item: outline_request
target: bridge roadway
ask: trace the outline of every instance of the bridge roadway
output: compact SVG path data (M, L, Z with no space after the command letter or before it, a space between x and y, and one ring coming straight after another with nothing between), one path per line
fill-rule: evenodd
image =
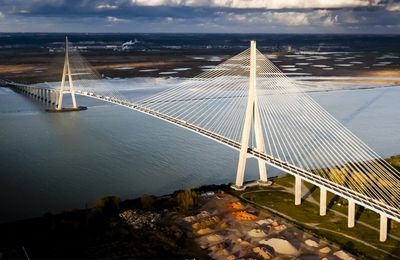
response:
M354 201L355 203L394 220L400 222L400 210L390 206L381 201L376 200L331 181L309 171L283 161L270 155L258 151L252 148L248 148L248 155L258 159L264 160L268 164L285 172L300 178L319 187L324 188L332 193L345 198L350 201ZM177 119L154 110L147 108L140 104L103 96L97 94L78 91L74 94L96 99L122 106L163 120L176 125L187 129L240 151L241 145L239 142L230 139L212 132L208 130L191 124L179 119ZM16 84L12 82L3 82L3 86L19 89L17 88L28 85Z
M342 186L329 180L324 179L323 177L301 168L283 161L270 155L258 151L252 148L248 148L248 154L255 158L263 160L268 164L294 176L299 176L304 180L317 186L322 187L331 192L347 199L353 201L357 204L376 212L379 214L383 214L392 219L400 222L400 210L392 207L380 201L368 197L350 189ZM212 132L208 130L191 124L179 119L177 119L148 108L136 103L125 101L97 95L93 93L84 94L85 93L79 92L75 94L97 99L129 108L163 120L187 129L240 151L242 145L238 142Z

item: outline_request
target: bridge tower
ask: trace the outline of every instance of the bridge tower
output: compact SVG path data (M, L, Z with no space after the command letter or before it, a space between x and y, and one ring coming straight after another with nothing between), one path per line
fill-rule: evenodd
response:
M65 40L65 58L63 71L60 89L58 104L56 110L61 110L62 109L62 105L64 92L66 76L68 75L69 91L71 95L73 107L75 110L77 107L74 88L72 79L72 75L70 65L69 58L69 54L68 37L66 37Z
M254 130L256 145L255 150L261 152L265 152L264 138L261 124L256 89L257 73L257 56L256 41L252 40L250 44L250 67L249 82L248 97L244 124L241 141L241 148L240 152L235 185L232 186L233 189L242 190L246 188L243 186L245 169L248 154L249 142L252 127ZM265 162L258 158L258 164L260 179L258 183L261 185L268 185L267 171Z

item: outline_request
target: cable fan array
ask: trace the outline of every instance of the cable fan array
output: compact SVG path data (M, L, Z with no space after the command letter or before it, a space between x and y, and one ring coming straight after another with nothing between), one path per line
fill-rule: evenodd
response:
M313 174L323 177L330 181L397 209L400 204L400 173L390 165L340 123L315 101L298 87L295 81L289 78L261 53L257 50L257 97L267 154L288 163L309 171ZM250 56L248 49L210 70L175 87L140 101L139 104L145 107L181 120L216 133L240 143L248 94ZM255 144L254 133L249 143L252 148Z
M74 46L71 42L68 43L69 60L75 93L85 93L85 95L92 93L96 93L97 96L102 97L112 100L128 101L121 92L113 86L112 82L108 81L102 80L103 78L89 63L84 57L82 57L79 51L79 47ZM47 83L48 86L52 87L59 88L59 84L53 86L52 84ZM66 89L69 90L69 83L67 80L66 85ZM43 85L43 83L35 85ZM59 77L61 80L61 73ZM62 62L57 62L60 64Z
M256 89L258 109L265 142L265 153L281 161L308 171L312 175L324 178L328 182L336 184L345 190L353 192L348 196L361 196L381 205L387 206L399 216L400 195L400 173L378 155L332 116L322 107L301 89L295 81L287 77L260 52L256 52ZM179 84L137 102L130 101L119 90L114 88L109 81L98 80L102 78L79 54L78 49L70 45L70 62L75 90L82 93L93 93L94 97L136 109L140 107L181 121L224 137L240 144L245 118L249 87L250 49L244 51L217 66ZM249 146L255 148L254 128L250 138Z
M247 100L248 82L248 77L245 68L249 67L250 62L248 49L216 67L182 83L175 87L138 102L145 107L208 130L228 138L232 140L239 141L241 137Z

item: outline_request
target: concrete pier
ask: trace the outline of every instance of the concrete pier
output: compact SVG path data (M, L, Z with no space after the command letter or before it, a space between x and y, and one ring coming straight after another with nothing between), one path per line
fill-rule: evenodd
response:
M320 188L320 216L325 216L326 214L326 210L327 194L327 190L325 188L321 187Z
M355 202L353 200L349 200L348 203L348 227L350 228L354 227L355 223Z
M385 242L387 238L388 221L388 219L386 215L382 214L380 214L380 242Z
M295 205L300 205L301 203L301 199L302 195L301 190L302 181L300 177L296 175L295 178Z

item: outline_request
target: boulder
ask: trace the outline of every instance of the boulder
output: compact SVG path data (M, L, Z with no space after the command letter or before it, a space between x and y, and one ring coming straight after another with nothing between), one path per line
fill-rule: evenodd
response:
M247 232L247 234L251 237L257 238L261 238L266 237L266 236L265 232L260 229L253 229Z
M305 242L305 243L307 246L316 248L320 246L319 245L316 241L309 239L308 238Z
M223 237L221 235L213 234L215 235L211 235L207 236L207 240L210 242L219 242L223 240Z
M253 252L259 255L264 259L270 259L271 257L268 252L264 251L263 249L259 247L255 247L254 249L253 247Z
M268 240L262 240L258 243L262 244L267 245L271 247L275 250L275 252L279 254L296 256L299 252L298 251L291 243L286 240L277 238L272 238Z
M287 228L286 225L282 224L281 225L275 226L274 225L274 230L277 231L282 231L286 229Z
M332 250L328 247L323 247L325 248L321 248L319 251L320 253L325 254L327 254Z
M338 257L339 259L346 260L355 260L355 258L354 258L347 253L341 250L342 251L338 251L334 253L334 256Z
M203 229L199 229L196 233L199 235L209 234L209 233L213 232L213 230L209 228L205 228Z
M257 224L261 226L262 225L270 225L273 221L272 219L268 218L267 219L263 219L256 222Z

